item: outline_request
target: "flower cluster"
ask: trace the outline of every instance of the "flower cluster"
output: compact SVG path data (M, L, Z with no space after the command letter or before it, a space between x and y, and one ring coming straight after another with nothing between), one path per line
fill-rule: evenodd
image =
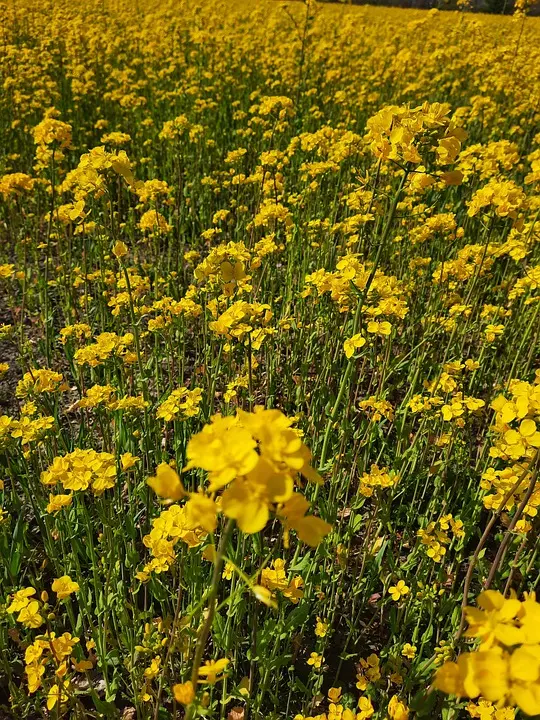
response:
M163 512L152 521L152 531L143 537L143 543L151 552L152 560L144 566L143 570L137 573L137 578L144 583L152 572L160 573L168 570L176 559L175 546L180 540L191 548L196 547L201 544L206 535L205 531L189 513L186 507L175 504ZM157 470L156 481L161 484L150 483L157 491L170 481L168 475L177 474L167 464L161 464ZM177 475L175 479L179 482Z
M360 261L358 255L354 253L349 253L338 260L335 272L330 272L320 269L306 276L305 280L306 288L303 292L304 297L310 296L315 289L319 297L329 293L331 298L338 306L340 312L345 312L355 306L361 293L367 291L364 313L372 317L388 316L403 319L407 313L408 309L404 286L396 277L386 275L382 270L377 269L373 272L371 267Z
M478 649L469 653L462 653L455 662L445 663L437 672L434 685L445 692L464 697L476 698L480 696L500 707L505 706L513 707L517 705L526 715L537 715L540 711L540 638L539 631L540 605L533 594L527 595L522 602L514 596L507 600L499 591L488 590L482 593L477 600L478 608L467 607L464 612L469 625L466 635L479 641Z
M371 396L366 399L358 403L358 407L369 415L372 422L378 422L384 418L390 421L394 420L394 409L392 405L389 401L383 399L379 399L375 396Z
M425 187L431 185L437 180L437 175L427 173L427 168L433 165L448 165L455 162L460 152L462 141L466 139L467 133L449 118L450 106L445 103L426 103L414 108L403 106L386 106L367 121L368 132L366 138L374 155L382 160L409 163L415 166L421 183ZM449 184L459 184L461 177L446 173L440 173L440 177Z
M77 449L64 456L57 456L47 470L41 473L41 481L43 485L50 486L61 485L64 490L79 491L84 491L90 488L95 495L100 495L106 490L114 487L117 473L115 458L113 454L105 452L98 452L92 449L88 450Z
M132 333L127 333L122 336L119 336L111 332L104 332L96 337L96 342L86 346L82 347L75 352L75 362L80 366L88 365L91 367L96 367L104 362L111 357L121 357L125 363L134 360L128 348L134 341L134 337Z
M300 492L294 490L299 473L312 482L323 482L310 463L311 454L302 441L298 432L291 427L293 421L277 410L267 410L258 406L252 414L239 410L236 417L214 416L210 424L190 439L187 448L188 463L185 470L200 468L208 473L209 486L196 493L186 493L176 473L162 466L156 477L148 481L159 496L176 500L189 495L185 508L188 518L209 532L215 530L218 512L236 521L243 532L256 533L263 529L273 512L279 517L287 532L293 528L302 540L313 546L317 545L330 530L330 526L320 518L306 514L310 504Z
M491 404L491 408L496 412L492 428L496 439L490 450L490 457L504 465L504 467L490 467L482 473L481 487L491 493L484 496L484 507L497 511L504 508L510 511L519 504L526 494L531 481L540 446L540 373L533 384L513 379L509 384L507 393L498 395ZM530 517L535 517L540 503L540 489L533 489L523 509L524 514ZM517 530L523 532L530 530L532 524L524 518L520 518L515 526Z
M393 471L390 471L386 468L379 468L378 464L373 464L370 469L369 473L365 473L361 476L359 490L360 494L366 497L371 497L378 488L382 489L395 487L399 481L399 475Z
M45 393L52 393L64 391L67 387L63 380L63 374L46 369L35 369L26 372L17 385L16 394L19 398L25 398Z
M286 564L284 560L277 559L272 562L272 567L263 569L260 579L260 585L272 592L279 591L282 595L290 600L293 604L297 604L304 595L303 589L304 583L301 575L296 575L289 581L285 570Z
M422 546L425 547L427 556L437 563L441 563L453 538L462 538L465 534L462 521L454 518L450 513L441 517L436 521L429 522L427 526L418 530L417 534L420 539ZM451 531L452 537L449 535Z
M173 391L166 400L161 403L155 416L159 419L163 419L167 422L178 419L186 419L196 416L199 412L199 406L202 400L202 390L198 388L190 390L184 386Z

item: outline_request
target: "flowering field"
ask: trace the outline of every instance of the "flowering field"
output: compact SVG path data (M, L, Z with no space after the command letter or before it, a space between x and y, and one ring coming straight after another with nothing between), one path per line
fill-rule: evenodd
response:
M540 714L540 608L533 593L539 582L540 426L540 20L528 17L522 0L514 17L442 12L251 0L145 0L9 0L0 5L0 238L0 718L44 718L366 720L422 718L501 720Z

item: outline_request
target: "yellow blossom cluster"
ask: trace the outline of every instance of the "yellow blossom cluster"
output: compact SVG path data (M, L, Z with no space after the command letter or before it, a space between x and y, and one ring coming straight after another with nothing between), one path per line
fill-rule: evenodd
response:
M155 416L159 419L163 419L167 422L178 419L186 419L198 415L199 411L199 406L202 400L202 390L198 388L190 390L184 386L173 391L166 400L161 403Z
M61 485L64 490L77 491L84 491L90 488L95 495L100 495L106 490L114 487L117 472L114 454L103 452L98 452L92 449L88 450L77 449L64 456L57 456L47 470L41 473L41 484L48 486L54 486Z
M484 507L496 511L504 509L512 510L526 497L522 512L531 519L537 516L537 508L540 504L540 489L533 485L532 492L528 492L529 485L534 481L540 445L540 374L537 373L534 384L514 379L509 384L507 393L498 395L490 404L495 413L492 429L495 435L495 441L489 452L490 457L505 464L503 468L491 466L482 473L481 488L491 492L484 496ZM523 532L531 530L531 521L520 517L516 524L516 530Z
M277 559L273 561L271 568L264 568L261 574L260 581L260 585L272 592L279 591L282 595L290 600L293 604L297 604L301 600L304 595L303 587L304 583L301 575L296 575L289 581L287 577L285 560Z
M437 671L435 686L445 692L464 697L476 698L480 695L486 700L501 706L518 707L528 715L537 715L540 711L540 642L539 630L540 604L536 602L534 593L527 595L522 602L514 596L507 599L499 591L489 590L482 593L477 599L478 608L470 607L465 608L465 616L469 624L467 636L479 640L478 650L461 654L455 662L447 662Z
M91 367L96 367L104 362L111 357L117 357L122 358L124 362L133 362L132 353L127 349L134 342L134 337L132 333L127 333L122 336L119 336L111 332L104 332L97 336L95 343L79 348L75 353L75 361L79 366L88 365Z
M373 317L388 316L403 319L407 313L407 302L405 296L405 288L396 277L386 275L379 269L374 270L359 260L358 254L350 253L338 260L335 272L328 272L323 269L314 272L306 276L305 281L307 287L303 292L304 297L310 296L315 289L319 296L329 293L332 301L336 302L341 312L345 312L355 306L359 293L367 292L365 313Z
M16 394L19 398L24 398L45 393L52 393L68 389L61 374L47 369L36 369L26 372L17 385Z
M418 530L417 534L420 539L422 546L425 547L427 556L437 563L441 563L447 552L447 548L455 537L458 539L464 537L463 523L460 519L456 519L450 514L441 516L437 521L429 522L427 526ZM452 532L452 538L449 533Z
M378 488L384 489L396 486L399 481L399 475L396 473L385 468L379 468L378 464L373 464L370 469L369 473L366 472L361 476L359 490L360 494L366 497L371 497Z
M175 504L163 512L152 521L152 531L143 537L143 543L150 551L153 557L151 561L144 566L143 570L137 573L137 578L143 582L147 580L151 572L161 573L168 570L171 565L175 560L176 556L174 547L180 539L190 547L198 547L207 534L190 514L186 508ZM164 464L157 468L157 478L162 482L166 482L166 475L172 470Z

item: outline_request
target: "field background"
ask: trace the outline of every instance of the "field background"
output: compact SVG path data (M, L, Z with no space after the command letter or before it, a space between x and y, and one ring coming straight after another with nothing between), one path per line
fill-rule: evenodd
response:
M471 604L485 584L504 593L534 591L539 580L536 470L540 408L540 25L522 2L512 17L469 13L466 2L450 12L261 0L229 2L27 0L0 4L0 293L0 463L0 706L6 717L253 718L514 718L512 693L491 702L451 698L431 688L434 671L473 643L459 633L463 605ZM245 445L218 429L212 451L187 444L218 413L231 417L260 406L281 411L300 435L266 414L255 440L290 484L281 495L244 478L238 459ZM208 491L207 465L230 461L239 495L233 510L222 487ZM288 510L293 480L310 504L306 517ZM201 661L225 661L200 672ZM199 691L191 704L190 677Z

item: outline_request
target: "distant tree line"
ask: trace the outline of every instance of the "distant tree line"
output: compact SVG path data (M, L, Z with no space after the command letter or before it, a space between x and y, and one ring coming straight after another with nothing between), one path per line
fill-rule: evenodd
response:
M440 10L453 10L457 9L456 0L319 0L322 2L338 2L342 4L346 4L361 5L366 4L378 6L426 9L436 8ZM499 14L512 14L514 11L514 0L471 0L471 11ZM529 8L527 15L540 15L540 2L533 7Z

